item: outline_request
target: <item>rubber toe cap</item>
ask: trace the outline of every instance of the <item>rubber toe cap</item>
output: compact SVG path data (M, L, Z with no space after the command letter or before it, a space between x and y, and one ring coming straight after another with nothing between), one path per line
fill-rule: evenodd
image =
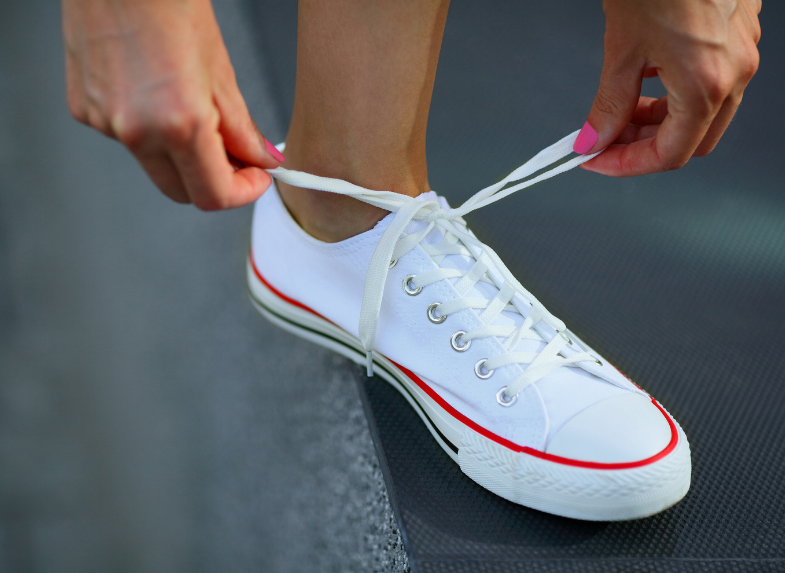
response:
M627 393L603 400L585 409L566 422L555 434L546 449L546 453L571 459L601 463L624 463L640 461L656 455L668 446L671 439L671 428L664 414L652 403L651 399L639 394Z

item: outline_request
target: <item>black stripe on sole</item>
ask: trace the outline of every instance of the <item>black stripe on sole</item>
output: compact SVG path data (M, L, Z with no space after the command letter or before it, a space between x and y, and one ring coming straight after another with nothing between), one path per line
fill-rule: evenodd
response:
M249 294L253 301L278 318L288 323L297 328L308 331L321 337L326 338L341 345L355 353L359 352L355 348L346 343L327 334L295 322L270 308L257 298L249 290ZM455 454L458 454L458 447L453 444L439 429L433 422L429 415L422 407L417 399L404 384L397 385L404 390L412 399L413 403L417 405L418 409L427 420L430 427ZM384 364L374 360L374 365L382 369L395 379L395 374L388 369Z

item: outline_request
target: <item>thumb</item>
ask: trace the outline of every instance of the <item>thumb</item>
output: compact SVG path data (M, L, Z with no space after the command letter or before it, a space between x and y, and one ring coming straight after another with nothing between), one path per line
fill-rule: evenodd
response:
M261 133L252 118L243 98L238 89L234 89L225 103L220 96L215 98L219 109L220 119L219 130L223 139L226 151L235 158L248 165L263 168L276 168L285 160L280 152Z
M642 68L627 65L623 67L611 63L603 67L599 88L587 120L574 144L573 149L578 154L588 154L603 150L616 140L631 121L640 96L642 77Z

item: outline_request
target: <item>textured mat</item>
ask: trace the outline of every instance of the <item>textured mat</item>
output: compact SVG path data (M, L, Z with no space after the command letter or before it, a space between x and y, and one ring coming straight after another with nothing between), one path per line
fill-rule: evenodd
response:
M444 454L402 397L381 379L359 379L413 572L575 571L580 572L656 572L785 571L785 263L785 163L782 158L785 123L781 108L785 38L776 31L785 24L785 5L768 2L763 9L762 69L746 92L743 106L716 151L677 172L618 181L575 170L466 217L479 237L494 247L522 282L583 339L654 396L681 422L693 451L693 485L687 497L674 508L648 519L623 523L588 523L555 517L506 502L476 485ZM599 2L452 2L427 132L431 186L457 204L583 123L597 86L602 60L603 16ZM279 2L256 4L266 49L274 61L283 109L289 113L294 84L294 9ZM643 86L648 96L663 92L655 80Z

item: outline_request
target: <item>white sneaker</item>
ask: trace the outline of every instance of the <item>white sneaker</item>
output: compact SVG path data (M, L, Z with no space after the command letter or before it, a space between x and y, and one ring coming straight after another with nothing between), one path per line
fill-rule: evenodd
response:
M390 192L370 191L345 182L277 168L270 173L293 186L346 194L393 212L371 230L338 243L323 243L306 234L290 216L274 185L255 203L248 277L252 301L270 322L365 365L397 388L410 403L447 454L478 484L513 502L558 515L589 520L626 520L652 515L678 502L689 490L691 470L689 446L684 432L661 406L572 333L517 282L495 253L468 231L462 215L590 159L580 155L535 178L504 188L569 155L577 132L546 149L502 181L476 194L458 209L450 209L445 199L431 191L414 199Z

